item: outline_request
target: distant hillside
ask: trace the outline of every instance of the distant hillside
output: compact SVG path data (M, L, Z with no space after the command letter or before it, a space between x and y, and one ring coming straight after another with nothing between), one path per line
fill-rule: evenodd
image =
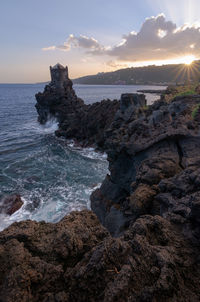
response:
M100 84L104 85L109 84L132 84L165 85L175 83L183 83L187 81L195 81L200 79L200 61L196 61L191 64L192 65L178 64L158 66L153 65L153 66L142 67L121 69L113 72L99 73L95 75L91 75L78 78L73 80L74 83L83 84Z

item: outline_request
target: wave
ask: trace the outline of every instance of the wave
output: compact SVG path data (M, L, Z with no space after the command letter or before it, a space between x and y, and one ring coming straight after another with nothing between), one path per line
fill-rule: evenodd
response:
M7 194L18 193L22 196L25 205L11 216L4 215L0 215L1 222L0 229L3 229L14 222L29 219L38 221L43 220L50 222L56 222L64 216L72 211L90 207L90 195L101 183L107 171L107 166L106 155L96 151L92 148L84 148L76 147L72 141L67 141L63 139L55 137L54 132L57 127L57 122L54 120L50 120L47 125L43 126L30 122L25 129L32 132L33 143L28 150L22 146L24 152L19 156L21 150L16 150L16 155L8 161L4 161L4 166L0 175L1 181L0 189ZM12 154L8 154L9 159Z

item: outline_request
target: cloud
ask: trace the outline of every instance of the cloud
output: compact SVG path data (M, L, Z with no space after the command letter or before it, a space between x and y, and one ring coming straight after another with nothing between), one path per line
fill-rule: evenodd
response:
M111 47L106 47L100 44L95 38L82 35L78 36L70 35L67 40L63 45L43 48L43 50L53 50L58 49L68 51L73 48L77 48L84 49L88 55L104 55L112 57L115 61L110 60L107 64L113 67L117 65L116 61L140 62L145 61L151 61L171 59L186 55L193 55L198 58L200 57L200 24L198 23L192 25L186 24L179 28L175 23L167 20L163 13L155 17L151 17L146 19L138 32L133 31L123 36L122 41Z
M49 46L51 47L45 47L41 49L44 51L55 50L56 48L56 46Z
M89 53L101 54L105 49L99 44L97 40L92 37L88 37L83 35L77 36L77 37L72 34L70 34L66 42L62 45L46 47L41 49L45 51L50 50L60 49L58 50L68 51L72 48L80 48L88 50Z
M163 60L179 56L183 56L185 54L192 54L196 56L200 56L200 26L194 25L185 25L179 29L173 22L166 20L165 16L162 14L155 17L153 17L146 19L138 33L131 33L123 36L123 42L121 45L115 46L106 54L116 57L118 60L129 61Z
M117 61L116 61L111 60L107 62L106 65L113 68L124 68L128 67L128 64L122 64Z
M102 48L101 47L97 40L91 37L83 36L85 35L81 35L78 37L73 36L75 35L70 35L68 39L68 44L69 44L76 48L82 48L94 50L98 50Z

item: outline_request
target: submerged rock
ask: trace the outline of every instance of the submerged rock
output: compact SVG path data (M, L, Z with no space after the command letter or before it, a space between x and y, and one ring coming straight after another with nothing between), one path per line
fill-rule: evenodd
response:
M7 214L7 215L11 215L17 211L22 207L23 203L23 202L19 194L14 194L7 196L3 197L0 201L0 213Z

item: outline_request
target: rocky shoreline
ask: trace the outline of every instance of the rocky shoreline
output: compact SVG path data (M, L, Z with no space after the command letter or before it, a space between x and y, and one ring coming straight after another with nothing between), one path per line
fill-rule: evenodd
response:
M142 93L159 94L158 95L164 94L166 90L165 89L161 90L145 89L147 90L137 90L137 92Z
M93 192L91 199L91 211L73 212L55 224L30 221L15 223L0 233L0 272L1 276L0 289L0 301L7 302L15 301L100 302L131 302L135 301L170 302L196 302L200 300L200 131L200 95L175 97L170 103L163 98L150 106L146 106L145 96L136 94L124 94L119 102L107 100L87 106L75 95L66 67L55 66L51 83L47 85L44 92L36 95L37 102L36 106L39 116L39 121L44 123L51 115L59 120L59 128L56 135L75 139L84 146L93 146L108 153L109 172L100 188Z

